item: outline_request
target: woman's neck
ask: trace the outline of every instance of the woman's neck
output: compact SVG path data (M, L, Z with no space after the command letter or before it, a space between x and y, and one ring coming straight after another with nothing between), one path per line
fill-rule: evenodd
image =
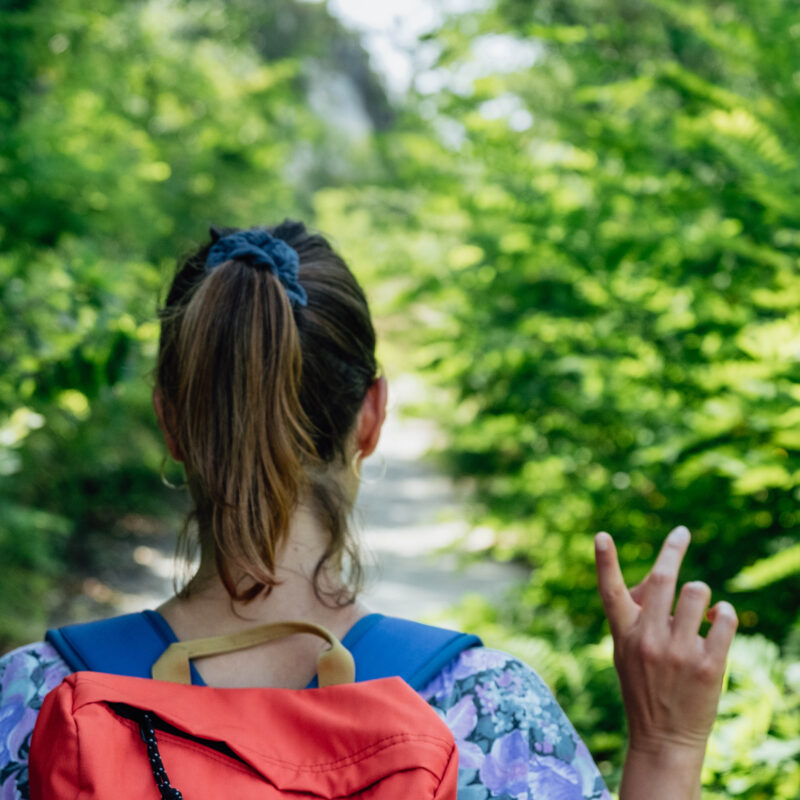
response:
M287 540L276 560L275 576L279 583L268 593L263 593L247 603L232 600L218 575L212 554L206 554L197 572L188 585L188 591L169 600L158 609L181 640L234 632L258 624L290 620L302 620L324 625L338 635L343 635L355 621L370 612L358 602L332 608L317 596L314 587L314 572L328 545L329 536L312 512L306 506L300 505L291 519ZM322 569L316 578L321 597L335 597L336 592L344 588L337 564Z

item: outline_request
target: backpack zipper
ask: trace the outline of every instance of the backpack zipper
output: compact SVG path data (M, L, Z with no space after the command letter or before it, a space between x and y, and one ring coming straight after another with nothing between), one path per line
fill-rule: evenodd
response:
M251 766L233 751L223 742L202 738L188 733L174 726L148 711L121 703L108 703L109 707L119 716L132 721L138 725L142 739L145 744L154 779L161 795L161 800L183 800L181 792L171 785L159 751L156 730L208 747L243 764L252 770Z

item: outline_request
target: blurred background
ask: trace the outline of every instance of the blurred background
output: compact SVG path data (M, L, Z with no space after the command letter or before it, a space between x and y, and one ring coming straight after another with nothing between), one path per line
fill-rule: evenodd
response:
M528 661L550 683L613 788L618 782L625 725L592 566L592 535L603 528L616 535L628 580L641 580L668 529L685 523L694 535L682 580L701 578L739 611L740 627L704 775L706 798L798 798L800 785L800 7L792 0L486 0L301 2L297 0L0 0L0 650L42 637L46 625L107 614L161 598L172 571L171 549L187 500L161 483L162 445L150 407L158 306L178 255L206 237L209 223L247 226L300 217L330 236L367 290L381 337L380 357L392 386L392 422L383 446L387 475L364 489L360 514L367 546L382 565L369 594L381 609L417 596L416 616L458 624ZM166 463L167 478L180 483L178 465ZM442 546L448 552L432 563L425 554ZM379 478L380 461L367 467L367 479Z

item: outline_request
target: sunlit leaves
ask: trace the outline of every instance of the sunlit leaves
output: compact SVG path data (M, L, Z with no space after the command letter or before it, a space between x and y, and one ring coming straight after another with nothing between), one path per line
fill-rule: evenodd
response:
M768 56L778 24L750 24L747 7L697 6L689 16L670 3L651 3L648 9L576 2L529 7L511 3L487 14L498 32L546 43L526 72L497 69L436 97L440 112L464 127L459 160L453 163L444 150L437 162L437 186L472 216L462 241L447 250L453 285L439 276L440 295L457 324L458 338L439 339L436 370L479 410L451 427L454 469L482 476L478 496L494 519L520 532L518 554L531 560L538 580L550 580L542 554L549 536L583 537L603 526L626 538L656 541L671 525L684 521L697 533L693 568L721 586L736 567L711 549L738 540L743 560L764 552L764 536L791 502L800 466L795 429L774 422L797 402L797 324L791 299L800 292L794 230L800 210L800 143L786 121L800 106L791 92L780 96L762 91L766 70L782 70L789 83L795 65ZM443 35L441 70L474 69L465 26L456 19ZM531 129L521 133L487 101L520 97L533 118ZM417 192L419 222L437 230L436 192ZM589 559L566 575L554 573L551 600L574 589L577 569L590 569ZM563 508L591 486L591 504L565 522ZM759 615L762 624L787 618L772 604ZM517 418L518 428L498 438L496 422ZM776 2L769 14L791 18L791 8ZM789 586L782 585L783 607L792 615Z
M789 671L797 667L780 659L778 647L762 637L737 637L731 652L726 690L720 703L719 716L707 750L704 779L710 790L709 797L724 799L733 796L760 798L793 798L800 787L800 724L800 686L793 682Z
M394 219L370 190L371 225L361 216L358 235L399 242L409 256L402 275L418 289L401 295L398 317L427 323L405 328L420 341L433 378L452 392L454 406L440 416L451 438L445 456L455 474L473 477L475 518L495 529L493 554L530 563L532 582L505 613L513 628L552 638L571 623L589 640L599 632L602 616L594 585L590 535L601 528L616 534L628 579L642 579L653 551L670 527L683 522L694 532L684 578L703 577L721 597L736 588L742 630L758 629L783 642L796 620L800 599L794 555L798 536L796 509L800 490L800 365L797 310L800 293L800 84L797 79L800 14L788 0L683 3L630 0L502 0L483 12L454 17L436 37L442 55L432 75L422 75L419 132L389 139L395 181L414 198ZM529 43L533 59L515 69L480 69L477 43L487 34ZM328 207L329 218L348 231L347 213ZM769 769L751 785L765 787L780 784ZM423 238L437 258L421 254L416 243ZM443 203L459 207L445 219L437 212ZM375 245L375 262L393 271Z
M800 544L796 544L758 561L744 569L729 582L729 587L734 591L749 591L758 590L771 585L793 575L800 575Z
M0 359L0 602L6 610L20 582L31 581L30 590L20 593L29 610L7 610L2 620L42 614L47 581L63 564L56 538L69 529L106 531L115 513L154 502L162 451L150 406L151 371L158 334L156 312L160 294L176 258L206 234L209 223L249 226L272 223L310 208L309 192L328 176L321 167L335 150L339 171L354 168L354 151L306 103L302 53L319 49L322 34L347 38L322 8L283 3L164 2L160 0L41 3L33 1L0 13L0 30L4 51L0 111ZM0 620L0 645L22 634ZM35 553L53 552L47 561L25 554L35 544Z

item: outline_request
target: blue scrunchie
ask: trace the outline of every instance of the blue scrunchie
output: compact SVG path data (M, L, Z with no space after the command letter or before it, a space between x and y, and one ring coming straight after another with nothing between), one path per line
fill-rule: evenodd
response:
M230 260L238 260L245 261L255 267L265 267L280 280L292 305L303 307L307 306L307 293L299 282L299 259L296 251L284 241L263 230L251 229L219 238L210 248L206 261L206 271L209 272L221 264Z

